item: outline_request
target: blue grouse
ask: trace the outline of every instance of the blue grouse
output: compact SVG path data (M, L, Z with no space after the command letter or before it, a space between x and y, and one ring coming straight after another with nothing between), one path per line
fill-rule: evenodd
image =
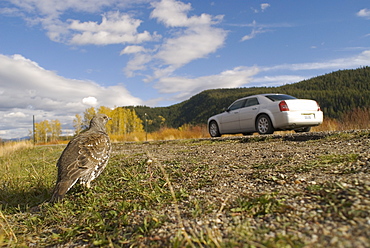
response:
M56 202L61 200L77 181L89 188L91 181L98 177L107 165L110 156L111 148L110 140L106 132L105 125L110 118L104 114L98 114L92 118L89 129L87 131L80 134L70 141L57 162L58 172L57 180L51 200L51 202Z

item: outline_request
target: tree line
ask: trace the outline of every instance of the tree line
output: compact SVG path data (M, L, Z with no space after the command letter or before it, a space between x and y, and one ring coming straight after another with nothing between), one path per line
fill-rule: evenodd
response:
M151 131L156 131L162 126L158 126L159 116L166 121L161 125L176 128L186 124L198 125L207 123L207 119L211 116L220 113L234 101L240 98L251 95L267 93L277 93L288 94L299 98L316 100L319 104L325 115L323 116L334 119L341 119L350 112L359 108L370 108L370 67L363 67L358 69L348 70L341 70L316 77L296 83L283 85L278 87L256 87L206 90L181 103L166 107L155 107L153 108L145 106L127 106L124 108L134 109L139 117L143 120L145 113L158 122L151 127Z
M298 98L313 99L317 101L323 111L326 118L339 119L343 118L350 112L357 109L370 109L370 67L363 67L358 69L348 70L341 70L316 77L296 83L283 85L278 87L258 87L206 90L180 103L166 107L130 106L123 106L112 109L105 107L86 109L83 115L76 115L74 121L74 127L77 134L87 129L91 118L97 113L104 113L111 117L112 121L108 122L107 126L107 130L110 135L123 135L134 132L144 132L142 131L154 132L166 127L171 128L178 128L184 125L202 125L206 124L209 117L215 114L220 113L234 101L239 98L255 94L272 93L280 93L292 95ZM46 123L38 123L36 136L38 140L42 141L56 139L61 133L60 124L57 119Z
M106 124L107 133L110 135L123 136L130 133L137 132L144 132L143 121L137 116L135 111L130 109L119 107L112 109L102 106L97 109L93 107L89 108L84 111L82 115L76 114L73 122L73 126L75 130L75 136L89 128L90 120L98 113L103 113L107 115L113 119ZM59 140L62 134L62 130L60 121L56 119L57 120L45 120L35 123L34 130L34 141L37 143L42 143L53 142Z
M104 106L100 106L97 110L93 107L86 109L82 116L76 114L74 122L74 126L76 130L76 134L82 131L88 129L90 121L92 117L99 113L105 114L113 120L108 121L106 128L108 134L111 135L119 135L117 136L123 135L134 132L143 132L143 121L137 116L135 111L130 109L119 107L112 109Z
M52 142L57 141L60 137L62 130L61 124L59 120L50 120L52 121L46 120L44 120L37 123L35 123L34 130L34 138L35 142L39 143L42 142L46 143L47 142Z

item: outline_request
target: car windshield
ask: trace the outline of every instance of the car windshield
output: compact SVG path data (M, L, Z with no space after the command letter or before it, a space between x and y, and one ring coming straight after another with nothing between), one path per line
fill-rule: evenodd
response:
M294 97L289 95L266 95L264 96L272 101L280 101L285 100L296 99L298 99Z

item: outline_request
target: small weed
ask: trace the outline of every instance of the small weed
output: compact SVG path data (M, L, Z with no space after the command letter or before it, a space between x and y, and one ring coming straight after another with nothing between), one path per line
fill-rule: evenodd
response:
M279 212L283 211L284 207L284 205L272 195L268 194L264 194L256 197L244 196L242 196L236 199L234 203L235 204L230 210L235 213L237 212L241 213L242 212L248 214L246 215L255 216L270 214L275 212Z
M331 155L327 155L319 156L318 159L319 160L318 163L320 163L322 165L332 165L330 166L341 164L339 163L343 163L354 162L358 160L359 156L358 154L329 154Z
M318 185L314 187L308 187L307 190L312 192L314 196L320 203L321 209L323 213L327 216L331 218L342 220L353 219L357 217L361 218L365 218L370 216L369 212L365 210L366 202L360 202L356 201L361 190L366 190L366 185L353 185L345 183L333 182L328 182L323 185Z
M317 169L329 171L334 171L339 174L338 168L342 173L350 173L351 169L347 165L358 160L359 156L358 154L329 154L327 155L322 155L317 157L316 159L307 161L306 163L293 167L292 168L294 172L299 173L309 172L315 169Z

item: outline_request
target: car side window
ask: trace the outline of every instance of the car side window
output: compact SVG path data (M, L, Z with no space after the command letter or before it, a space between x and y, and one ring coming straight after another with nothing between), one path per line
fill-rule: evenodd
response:
M228 111L230 111L238 109L244 106L246 100L241 100L239 101L238 101L231 105L228 109Z
M250 98L249 100L248 98L245 104L245 107L249 107L251 106L258 105L259 103L257 98Z

